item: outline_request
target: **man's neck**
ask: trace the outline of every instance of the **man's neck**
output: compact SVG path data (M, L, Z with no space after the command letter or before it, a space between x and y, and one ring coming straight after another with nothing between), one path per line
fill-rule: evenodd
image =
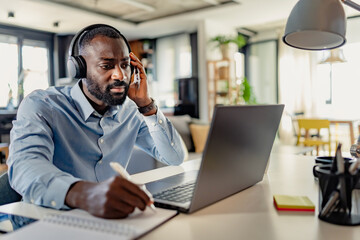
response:
M97 99L93 96L91 94L88 90L86 86L85 87L82 81L80 81L80 88L91 105L99 114L104 115L104 114L110 107L101 101Z

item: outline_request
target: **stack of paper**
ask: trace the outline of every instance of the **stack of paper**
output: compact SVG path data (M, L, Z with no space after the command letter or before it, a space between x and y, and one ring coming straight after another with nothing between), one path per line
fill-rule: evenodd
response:
M315 206L311 200L306 196L299 196L279 195L275 195L273 196L274 200L274 204L277 210L284 211L307 211L314 212L315 210Z

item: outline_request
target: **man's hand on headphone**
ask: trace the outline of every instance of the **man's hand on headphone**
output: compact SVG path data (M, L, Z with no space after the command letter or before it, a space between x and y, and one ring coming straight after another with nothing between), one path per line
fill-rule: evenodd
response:
M129 55L131 60L131 64L133 65L134 69L131 82L128 93L128 97L134 101L137 105L139 107L143 107L149 105L152 101L152 99L151 99L148 91L147 78L145 70L141 62L132 51ZM138 75L140 79L139 83L134 82L135 76L135 75L138 70ZM153 114L156 113L156 108L155 111L150 112ZM146 115L150 115L152 114L148 114Z

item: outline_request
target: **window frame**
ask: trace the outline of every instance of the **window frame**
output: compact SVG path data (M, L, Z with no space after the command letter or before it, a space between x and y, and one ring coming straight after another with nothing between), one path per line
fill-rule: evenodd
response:
M250 49L252 46L267 43L274 43L275 45L275 50L274 48L275 54L274 64L275 70L275 90L276 88L275 97L276 103L279 103L279 54L279 40L277 39L267 39L269 40L264 40L253 42L248 43L244 48L243 52L245 56L245 76L249 76L250 70ZM248 79L251 85L251 78L249 77Z
M50 32L41 31L18 27L3 25L0 24L0 34L5 35L13 36L17 38L18 52L18 59L19 63L18 68L18 73L19 75L23 67L22 54L22 48L24 44L24 41L28 40L32 40L44 42L48 49L49 55L48 61L49 67L49 86L55 86L54 73L54 40L55 34ZM19 105L23 97L24 96L20 96L20 99L18 99Z

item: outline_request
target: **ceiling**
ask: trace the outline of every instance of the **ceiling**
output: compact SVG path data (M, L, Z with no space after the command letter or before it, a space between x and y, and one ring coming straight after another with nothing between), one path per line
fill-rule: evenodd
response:
M227 0L91 0L93 1L85 0L79 0L75 1L71 0L46 0L49 2L55 3L66 6L81 9L109 17L134 23L139 23L169 16L206 9L215 8L219 6L233 4L240 4L239 1Z
M12 25L52 32L60 34L74 33L87 25L95 23L103 23L115 26L130 39L151 38L183 32L194 32L203 21L214 21L228 27L241 28L245 27L256 31L278 25L283 26L290 12L298 0L0 0L0 24ZM8 18L9 12L14 12L14 17Z

